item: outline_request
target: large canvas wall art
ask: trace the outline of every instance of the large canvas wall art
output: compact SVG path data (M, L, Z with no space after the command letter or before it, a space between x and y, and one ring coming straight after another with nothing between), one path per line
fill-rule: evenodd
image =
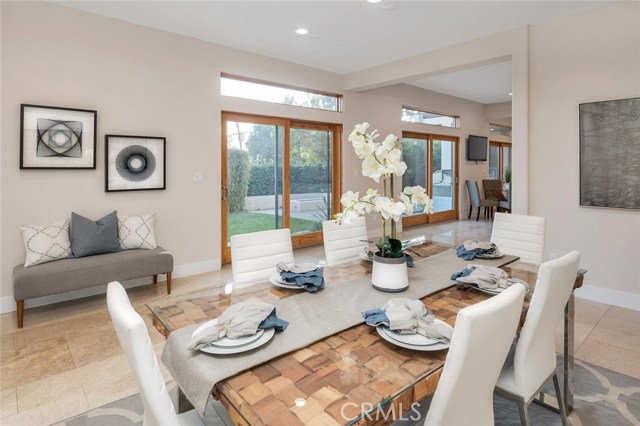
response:
M96 139L97 111L88 110L21 104L20 169L96 169Z
M579 108L580 132L580 205L591 206L615 208L640 209L640 98L625 99L581 104Z
M111 135L105 135L106 153L106 191L157 190L166 189L166 138L158 137Z

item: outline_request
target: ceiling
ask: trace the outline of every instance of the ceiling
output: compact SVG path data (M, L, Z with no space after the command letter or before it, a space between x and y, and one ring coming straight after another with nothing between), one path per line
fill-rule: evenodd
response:
M409 82L408 84L430 90L475 101L480 103L487 104L512 101L510 94L512 85L511 70L511 61L506 61L488 65L471 68Z
M418 1L386 0L373 5L362 0L323 1L111 1L54 0L69 7L241 49L338 73L349 73L421 53L452 45L494 33L580 12L603 3L583 1ZM300 27L308 28L309 34L301 36L294 33Z

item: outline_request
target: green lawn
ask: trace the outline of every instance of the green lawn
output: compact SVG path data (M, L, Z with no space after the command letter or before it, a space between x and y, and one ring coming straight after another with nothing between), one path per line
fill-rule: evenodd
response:
M228 214L228 240L234 235L273 229L275 220L274 215L246 212ZM317 231L321 230L321 222L295 218L291 218L291 232L296 233L306 231ZM282 219L280 216L279 221L279 226L282 227Z

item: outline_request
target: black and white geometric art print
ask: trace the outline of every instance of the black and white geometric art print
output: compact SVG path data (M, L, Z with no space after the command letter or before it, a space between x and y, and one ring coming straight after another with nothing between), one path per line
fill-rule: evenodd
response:
M21 104L21 148L20 169L50 169L54 168L67 169L96 169L96 131L97 111Z
M581 104L579 108L580 120L580 205L587 206L634 209L640 209L640 98L627 99Z
M110 135L105 135L106 155L106 191L155 190L166 188L166 177L165 170L166 142L165 138L157 137Z

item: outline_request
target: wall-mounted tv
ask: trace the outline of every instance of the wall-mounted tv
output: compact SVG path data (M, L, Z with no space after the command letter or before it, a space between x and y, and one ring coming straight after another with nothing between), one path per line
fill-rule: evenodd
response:
M486 161L487 159L488 138L483 136L479 136L469 135L467 142L467 161Z

